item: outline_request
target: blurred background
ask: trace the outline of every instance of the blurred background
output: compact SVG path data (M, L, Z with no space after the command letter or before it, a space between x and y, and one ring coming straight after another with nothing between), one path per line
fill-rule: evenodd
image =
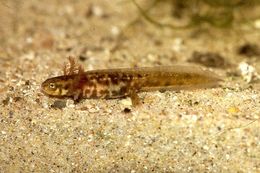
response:
M170 64L181 61L187 62L201 63L207 66L217 66L223 68L247 58L254 63L260 53L259 46L259 31L260 27L259 0L189 0L185 1L179 0L115 0L111 1L107 0L86 1L76 0L50 0L40 1L30 0L26 1L14 0L0 0L0 25L1 57L12 58L16 57L23 52L33 51L35 53L46 52L50 51L55 54L54 59L58 57L66 57L69 55L73 55L95 66L106 67L107 63L100 64L97 60L110 63L110 66L120 66L163 65ZM98 57L103 58L90 58L94 53ZM150 56L155 53L156 56Z

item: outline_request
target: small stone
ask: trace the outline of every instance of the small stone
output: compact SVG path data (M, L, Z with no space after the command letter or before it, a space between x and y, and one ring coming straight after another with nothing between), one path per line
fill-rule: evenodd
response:
M48 102L45 100L43 100L42 103L42 107L46 109L49 108Z
M27 42L25 43L31 44L33 42L33 38L31 37L27 37L25 41Z
M92 107L88 108L88 112L91 113L96 113L100 111L100 109L97 105L96 107Z
M232 107L234 106L228 108L228 113L234 114L240 112L240 110L236 107Z
M89 136L88 134L87 140L88 142L92 142L94 139L94 137L91 133Z
M154 62L158 59L156 55L150 54L148 54L147 59L152 62Z
M132 102L130 98L126 98L128 99L123 99L120 101L122 105L123 104L125 106L132 106Z
M14 102L17 102L22 100L22 97L16 96L18 97L15 97L13 98Z
M75 107L74 101L70 99L69 98L66 102L66 107L73 108Z
M73 6L67 5L64 7L65 12L68 14L73 14L74 13L74 9Z
M29 60L33 60L35 57L35 53L31 51L31 52L28 53L23 55L22 58L23 59Z
M86 17L90 17L94 16L99 17L104 17L105 15L103 10L100 6L94 5L90 5L86 12Z
M7 97L7 98L2 101L2 102L4 106L8 105L10 101L10 97Z
M28 80L26 80L25 83L25 85L30 85L30 81Z
M57 109L62 109L66 107L66 101L62 100L55 100L53 104L51 106L52 108Z
M174 44L172 46L172 50L178 52L180 52L182 48L183 43L183 39L179 38L175 38L177 39L174 39Z
M260 79L260 75L256 72L256 69L252 66L245 62L241 62L238 67L238 69L239 69L244 80L248 83L249 83L258 79Z
M129 108L124 108L123 112L126 113L130 113L131 111L131 109Z
M258 20L255 20L254 25L255 28L260 29L260 19L256 19Z
M195 122L198 120L198 116L196 115L192 115L191 118L192 121Z
M120 33L120 29L116 26L112 26L111 31L111 32L114 36L118 36Z
M230 155L228 154L226 154L226 159L229 160L230 159Z
M204 145L203 148L205 150L209 150L209 147L206 145Z

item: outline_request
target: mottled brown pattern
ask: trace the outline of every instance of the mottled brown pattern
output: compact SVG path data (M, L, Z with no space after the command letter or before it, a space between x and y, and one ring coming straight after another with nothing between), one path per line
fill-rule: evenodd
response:
M168 89L188 89L208 87L214 86L218 83L219 79L216 75L209 71L189 66L174 66L170 67L164 67L121 69L114 69L100 70L88 71L83 73L61 76L49 79L42 84L42 88L45 93L51 96L61 97L67 96L75 99L86 98L117 98L127 96L137 99L136 93L140 91L144 91ZM57 90L51 90L49 85L54 83Z

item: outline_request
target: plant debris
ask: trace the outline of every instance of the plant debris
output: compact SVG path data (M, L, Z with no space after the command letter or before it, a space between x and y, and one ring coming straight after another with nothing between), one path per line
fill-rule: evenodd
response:
M230 66L230 64L224 57L217 53L209 52L202 53L197 51L195 51L194 53L193 51L192 57L187 61L190 62L200 64L206 66L206 67L221 68L223 69Z

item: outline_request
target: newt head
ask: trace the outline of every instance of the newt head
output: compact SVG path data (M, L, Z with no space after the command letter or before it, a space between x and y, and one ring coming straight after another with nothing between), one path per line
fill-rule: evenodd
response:
M68 79L68 76L57 76L59 77L50 78L44 81L41 86L41 89L43 93L49 96L56 97L71 97L72 95L71 90L72 92L72 79Z

